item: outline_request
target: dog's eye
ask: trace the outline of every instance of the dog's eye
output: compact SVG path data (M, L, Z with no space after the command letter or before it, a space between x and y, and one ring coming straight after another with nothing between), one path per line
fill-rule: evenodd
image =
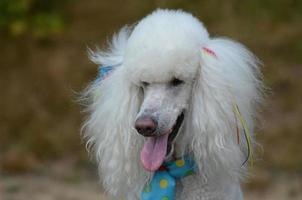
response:
M179 79L175 78L171 80L170 83L172 86L177 86L184 83L185 82Z
M144 81L142 82L141 82L143 87L147 87L149 84L150 83Z

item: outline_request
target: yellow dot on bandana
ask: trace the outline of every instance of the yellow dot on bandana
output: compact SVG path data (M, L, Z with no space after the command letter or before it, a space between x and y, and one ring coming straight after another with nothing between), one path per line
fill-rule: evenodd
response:
M166 196L165 196L160 200L168 200L170 199Z
M168 181L165 179L161 179L160 182L160 188L164 189L167 188L168 184Z
M177 167L183 167L185 165L185 161L181 159L182 160L177 160L175 163Z

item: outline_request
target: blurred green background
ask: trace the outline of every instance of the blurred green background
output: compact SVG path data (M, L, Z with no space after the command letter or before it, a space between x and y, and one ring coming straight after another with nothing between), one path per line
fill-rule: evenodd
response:
M302 175L302 97L302 1L298 0L176 0L151 0L147 1L133 0L107 0L0 0L0 88L1 92L0 107L0 199L24 199L28 196L33 199L105 199L97 182L96 169L88 157L83 142L80 138L80 125L84 117L75 101L77 94L97 75L97 67L88 60L86 50L87 46L92 47L96 45L103 47L114 32L126 24L133 24L156 8L172 8L183 9L192 13L204 22L212 36L226 36L242 42L256 54L264 63L263 71L267 87L271 88L263 113L263 117L257 139L262 146L258 151L259 157L253 169L251 178L244 186L248 199L302 199Z

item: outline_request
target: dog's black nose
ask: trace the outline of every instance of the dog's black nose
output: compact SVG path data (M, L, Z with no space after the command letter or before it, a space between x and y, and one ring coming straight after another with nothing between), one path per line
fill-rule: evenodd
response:
M150 117L140 117L142 118L138 118L135 123L135 128L139 134L140 134L146 137L150 137L155 136L155 131L157 127L157 122L153 119Z

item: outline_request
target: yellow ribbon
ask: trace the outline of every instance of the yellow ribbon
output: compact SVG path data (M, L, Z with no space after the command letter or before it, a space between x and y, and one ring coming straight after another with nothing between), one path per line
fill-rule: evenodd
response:
M248 157L246 161L245 160L243 164L248 160L250 160L250 163L253 168L253 158L251 146L251 137L250 137L247 124L245 120L241 114L239 110L239 108L237 104L234 105L234 110L236 115L239 119L242 126L244 130L245 137L247 142L248 148Z

